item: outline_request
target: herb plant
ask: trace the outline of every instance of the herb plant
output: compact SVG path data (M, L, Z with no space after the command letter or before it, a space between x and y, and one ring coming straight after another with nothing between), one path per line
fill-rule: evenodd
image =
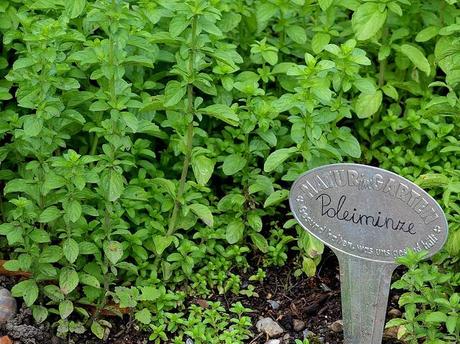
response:
M456 276L460 240L458 198L460 178L458 160L460 57L460 3L455 0L166 0L0 0L0 32L3 43L0 59L0 128L1 240L6 269L28 273L12 290L31 309L37 322L52 321L61 338L90 329L100 339L107 337L111 327L105 315L130 313L150 334L151 341L181 343L190 337L197 343L234 343L247 341L251 324L245 307L237 302L229 310L215 302L207 309L187 306L187 297L230 292L250 297L257 296L253 286L243 286L237 271L247 270L253 257L260 257L260 268L283 264L295 255L297 275L313 276L325 247L301 229L289 214L287 201L290 184L304 171L323 164L344 161L360 162L387 168L419 183L441 201L447 212L451 231L446 250L433 264L411 265L411 271L394 285L411 293L401 305L407 307L404 334L427 342L458 340ZM251 280L262 280L265 272L260 269Z

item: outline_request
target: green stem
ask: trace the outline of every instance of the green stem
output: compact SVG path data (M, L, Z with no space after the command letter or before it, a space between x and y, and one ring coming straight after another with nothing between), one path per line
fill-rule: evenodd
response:
M379 75L378 82L378 86L381 87L384 85L385 79L385 71L387 63L387 58L384 59L384 60L380 62L379 69ZM383 32L382 39L382 41L384 44L388 35L388 28L385 28Z
M95 155L97 149L99 137L98 138L97 134L94 134L93 141L92 139L92 144L90 152L90 155Z
M382 87L384 85L385 79L385 70L387 62L387 59L384 59L384 60L380 62L379 69L379 76L378 83L379 87Z
M186 145L185 156L177 194L175 199L174 206L170 219L167 235L171 235L176 231L177 219L181 204L181 200L184 193L188 172L191 162L191 158L193 146L193 131L194 127L193 123L195 115L194 100L194 90L193 86L194 72L194 62L196 53L197 37L197 16L195 15L192 19L192 32L190 52L188 63L189 75L190 80L187 89L188 106L187 110L190 120L187 127L185 139L186 141Z
M4 224L6 221L6 217L5 215L3 201L3 197L0 196L0 209L2 221Z

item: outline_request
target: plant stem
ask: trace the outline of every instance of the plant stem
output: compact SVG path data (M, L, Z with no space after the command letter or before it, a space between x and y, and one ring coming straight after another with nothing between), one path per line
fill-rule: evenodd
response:
M384 85L385 79L385 71L387 63L387 58L385 58L385 59L381 61L379 67L379 71L378 86L381 87ZM386 39L388 35L388 28L385 28L383 32L382 39L382 40L385 44Z
M385 70L387 62L387 61L386 57L384 60L380 62L379 69L379 73L378 86L380 87L384 85L385 79Z
M176 230L177 220L181 204L181 200L185 190L185 186L189 168L191 163L191 158L193 146L193 131L194 127L193 123L195 115L194 100L194 89L192 84L194 77L194 62L196 53L197 37L197 16L195 15L192 19L191 45L188 63L189 83L187 87L187 93L188 103L187 110L190 120L187 127L185 139L186 139L186 148L184 161L177 194L175 199L173 211L169 222L169 226L167 234L168 236L173 234Z

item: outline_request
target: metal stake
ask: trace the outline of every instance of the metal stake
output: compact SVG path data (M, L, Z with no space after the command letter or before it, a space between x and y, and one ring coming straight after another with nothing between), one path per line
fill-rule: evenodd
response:
M341 292L342 306L342 315L344 320L344 343L351 344L381 344L385 322L385 319L392 274L398 264L377 262L347 255L339 251L333 250L339 259L340 269Z

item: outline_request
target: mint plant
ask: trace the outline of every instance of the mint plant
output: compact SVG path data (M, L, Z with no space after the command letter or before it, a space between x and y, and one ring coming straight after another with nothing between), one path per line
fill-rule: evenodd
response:
M302 230L289 215L287 201L290 185L303 171L328 163L352 161L388 168L420 184L442 202L449 219L450 237L445 250L430 264L415 265L395 286L412 293L401 306L407 307L405 320L398 320L405 337L428 342L458 340L458 329L454 326L456 299L454 288L459 249L459 216L458 127L460 67L460 44L458 33L460 5L456 0L289 1L267 0L211 0L162 1L78 0L64 1L0 0L0 33L4 44L0 57L0 124L1 130L0 165L0 241L6 268L30 276L13 287L13 294L30 307L37 322L52 321L58 335L66 339L90 329L99 339L107 338L111 327L106 314L130 314L150 335L152 341L237 343L248 339L250 324L243 304L225 310L218 303L205 310L187 305L187 295L204 297L216 293L233 293L252 298L258 292L250 285L244 287L237 271L246 271L256 256L260 269L251 280L262 281L265 267L282 266L291 258L296 262L295 276L314 276L325 247Z

